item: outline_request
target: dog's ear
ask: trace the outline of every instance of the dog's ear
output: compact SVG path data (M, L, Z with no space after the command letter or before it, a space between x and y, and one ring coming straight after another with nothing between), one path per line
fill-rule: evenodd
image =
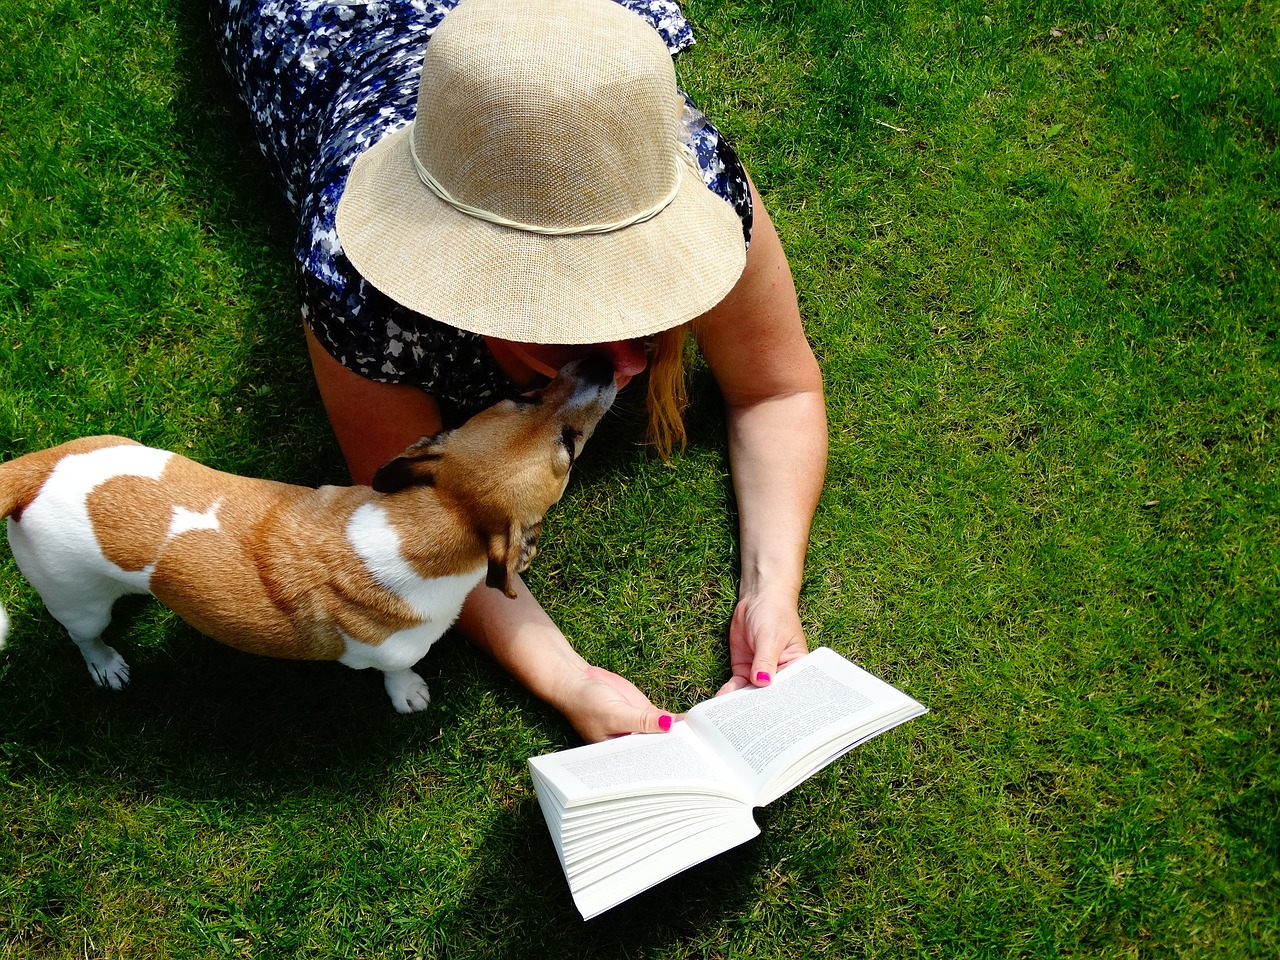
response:
M372 489L382 493L394 493L412 485L434 485L433 463L441 458L440 447L449 434L447 430L437 434L423 438L408 448L399 456L385 464L376 471L372 483Z
M485 585L501 590L507 597L514 599L517 595L513 585L516 575L526 570L537 552L537 543L542 525L541 521L524 529L514 522L506 531L489 535L488 570Z

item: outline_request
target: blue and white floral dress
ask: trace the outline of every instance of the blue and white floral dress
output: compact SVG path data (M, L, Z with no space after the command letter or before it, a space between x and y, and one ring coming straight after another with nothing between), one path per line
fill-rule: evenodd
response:
M303 317L321 344L345 367L372 380L416 385L438 400L447 423L455 423L514 391L481 338L414 312L384 296L358 274L343 253L335 229L335 212L347 175L357 156L384 136L409 123L415 116L421 63L427 43L439 22L459 0L376 0L364 4L339 0L213 0L211 17L218 49L236 90L247 107L271 171L299 221L296 253ZM733 205L743 222L744 242L749 240L752 214L747 178L732 148L690 103L685 123L708 187ZM617 0L653 24L674 55L694 42L692 33L675 0Z

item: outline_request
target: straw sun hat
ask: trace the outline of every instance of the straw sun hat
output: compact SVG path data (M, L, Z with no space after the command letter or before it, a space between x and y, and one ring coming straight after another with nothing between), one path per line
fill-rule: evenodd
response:
M649 335L693 318L720 301L737 281L745 262L742 227L732 206L708 190L679 139L683 106L667 47L649 23L610 0L465 0L442 21L426 48L416 122L385 137L356 160L337 210L337 232L347 256L365 278L391 298L423 314L464 330L522 342L553 344L597 343Z

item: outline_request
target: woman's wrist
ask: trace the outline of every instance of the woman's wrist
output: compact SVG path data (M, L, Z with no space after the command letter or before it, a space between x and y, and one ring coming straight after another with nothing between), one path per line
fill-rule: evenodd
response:
M802 579L802 567L793 560L752 561L744 558L739 581L739 600L755 597L766 597L798 605Z
M569 689L584 673L589 665L572 647L568 640L528 591L519 577L512 583L518 595L513 599L485 586L478 586L468 598L457 625L473 644L486 652L502 667L533 694L562 712L569 701Z

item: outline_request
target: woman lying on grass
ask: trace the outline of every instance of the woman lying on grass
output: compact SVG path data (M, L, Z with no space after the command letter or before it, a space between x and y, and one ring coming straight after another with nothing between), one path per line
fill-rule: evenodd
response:
M731 147L677 89L671 56L694 41L674 0L463 0L399 0L350 7L317 0L215 0L212 18L223 60L251 114L263 149L300 225L297 253L305 334L322 398L355 483L368 483L376 469L417 439L550 378L563 363L588 354L608 357L620 388L648 367L649 436L664 457L683 442L684 340L692 332L727 405L731 464L740 517L742 576L729 636L733 676L722 690L764 683L807 649L797 609L808 532L825 472L826 424L820 372L804 335L789 267L767 213ZM515 601L480 587L467 602L458 626L535 694L559 709L586 740L669 729L672 719L625 678L587 663L521 583Z

